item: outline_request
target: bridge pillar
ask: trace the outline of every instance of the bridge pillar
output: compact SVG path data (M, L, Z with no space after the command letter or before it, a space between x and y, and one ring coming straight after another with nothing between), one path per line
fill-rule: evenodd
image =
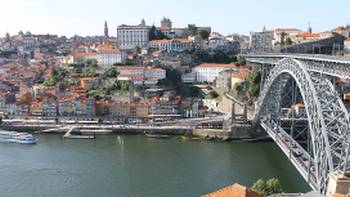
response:
M337 193L338 194L344 194L342 195L350 194L350 177L348 177L344 175L338 171L334 171L336 172L331 172L329 175L329 181L328 183L326 196L332 196Z

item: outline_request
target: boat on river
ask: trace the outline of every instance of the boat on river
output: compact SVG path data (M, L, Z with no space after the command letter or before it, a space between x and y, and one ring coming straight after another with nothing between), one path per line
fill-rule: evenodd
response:
M32 134L22 132L8 131L0 131L0 142L9 142L23 144L36 144L38 140L31 135Z
M150 134L146 132L144 132L144 135L149 138L155 138L162 139L169 138L169 135L154 134Z

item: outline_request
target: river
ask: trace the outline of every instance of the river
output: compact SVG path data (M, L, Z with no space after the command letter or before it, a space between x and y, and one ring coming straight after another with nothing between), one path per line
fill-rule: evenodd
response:
M119 135L99 136L94 140L83 140L63 139L58 135L35 135L39 140L38 145L27 145L4 143L0 143L0 197L21 197L25 196L36 197L146 197L195 197L218 189L232 183L237 182L249 186L257 179L263 177L267 178L274 177L279 179L285 191L290 192L304 192L310 190L306 183L297 171L273 142L261 142L257 143L233 142L183 141L174 138L168 139L148 139L140 135Z

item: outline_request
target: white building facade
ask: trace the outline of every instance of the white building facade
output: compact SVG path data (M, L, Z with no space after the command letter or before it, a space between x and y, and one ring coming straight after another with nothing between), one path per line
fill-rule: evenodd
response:
M196 82L201 83L207 82L212 83L219 75L219 73L225 70L237 70L237 66L233 64L220 64L208 63L204 63L195 67L192 72L194 72L196 76Z
M99 64L104 65L112 65L115 63L122 63L126 61L128 57L127 53L121 51L117 49L111 49L109 50L99 50L96 57Z
M133 25L122 25L118 26L117 31L117 40L119 48L119 49L126 50L132 50L136 47L142 48L146 46L148 44L149 40L149 35L150 27L146 25L145 21L143 20L142 19L141 24L132 26Z
M148 45L149 49L159 50L164 51L168 53L175 52L180 52L189 51L194 49L194 44L192 41L185 39L173 39L169 40L163 39L165 40L154 40L150 41Z
M158 68L147 68L140 66L118 66L117 69L119 73L118 78L118 80L124 80L131 81L136 85L143 85L141 84L148 85L154 85L158 83L158 81L166 78L166 70Z
M344 50L348 52L350 52L350 38L349 38L345 40L344 43Z

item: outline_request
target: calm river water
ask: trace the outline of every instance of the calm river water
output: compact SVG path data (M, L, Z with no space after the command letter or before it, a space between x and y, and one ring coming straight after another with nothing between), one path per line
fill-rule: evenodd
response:
M147 139L140 135L123 135L99 136L94 140L71 140L63 139L58 135L36 135L39 140L38 145L25 145L5 143L0 143L0 197L7 197L94 197L195 197L218 189L229 184L236 182L249 186L257 179L263 177L267 178L276 177L280 180L285 191L292 192L303 192L310 190L304 180L275 144L271 142L248 143L238 142L230 142L182 141L175 139Z

